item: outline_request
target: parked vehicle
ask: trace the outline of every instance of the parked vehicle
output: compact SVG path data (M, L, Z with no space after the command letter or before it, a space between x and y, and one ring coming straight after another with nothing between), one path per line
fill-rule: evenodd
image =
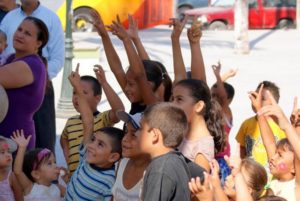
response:
M273 28L290 28L295 25L296 17L296 0L249 0L249 17L248 17L250 29L259 29L264 28L268 29ZM221 30L233 28L234 24L234 0L216 0L211 6L203 8L188 10L185 13L185 15L192 16L199 16L198 19L211 30Z
M188 10L196 8L205 7L209 6L209 4L210 0L178 0L177 3L176 7L177 9L176 13L178 18L181 19L184 17L184 12Z

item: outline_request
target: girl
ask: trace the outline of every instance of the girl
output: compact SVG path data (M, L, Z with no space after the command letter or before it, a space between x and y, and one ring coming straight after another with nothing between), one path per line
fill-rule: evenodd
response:
M144 172L150 162L150 158L148 155L142 154L138 147L137 137L135 134L139 127L141 116L140 112L132 116L122 111L118 112L118 116L121 120L125 122L124 131L125 129L125 135L122 141L122 154L123 158L120 162L118 168L116 181L112 189L113 196L115 201L121 200L139 201L139 193L141 188L143 175Z
M30 151L25 154L26 148L30 140L31 136L28 136L26 139L24 136L23 130L18 130L13 133L12 139L16 142L18 146L18 150L15 161L14 166L14 172L21 186L24 196L24 200L27 201L39 200L48 201L60 201L63 194L64 189L53 183L52 182L57 180L59 175L60 171L56 164L54 154L50 150L46 149L35 149Z
M199 165L209 171L210 167L209 163L214 158L214 154L219 152L225 147L226 137L223 128L223 117L221 109L217 102L212 100L211 99L210 91L207 85L204 81L192 79L180 80L173 88L173 93L172 102L184 110L189 122L189 129L179 149L185 156Z
M7 138L0 136L0 200L10 201L19 200L22 198L21 190L16 178L14 174L11 170L12 160L13 162L12 154L16 149L17 148L15 143L11 140Z

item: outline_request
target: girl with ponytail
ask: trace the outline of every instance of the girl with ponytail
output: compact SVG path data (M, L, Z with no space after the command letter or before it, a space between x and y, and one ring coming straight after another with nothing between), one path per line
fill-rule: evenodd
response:
M185 79L187 80L182 80L175 84L173 89L172 102L182 109L183 109L188 119L189 125L189 129L179 149L185 156L199 165L209 171L210 167L209 163L214 159L214 155L219 152L222 151L226 143L226 136L223 127L223 116L221 107L217 102L211 99L210 91L207 85L204 81L193 79Z

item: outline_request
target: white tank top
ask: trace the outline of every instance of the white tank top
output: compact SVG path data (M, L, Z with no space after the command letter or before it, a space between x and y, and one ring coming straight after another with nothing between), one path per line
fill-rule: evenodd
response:
M134 187L130 189L126 189L123 185L123 174L126 166L129 160L129 158L123 158L120 162L119 168L117 174L116 180L114 185L112 189L112 193L114 198L114 201L138 201L139 199L139 195L142 183L142 179L138 181L138 182Z
M60 190L57 185L53 184L52 183L49 187L44 185L40 185L36 183L34 183L31 191L28 195L24 196L24 200L27 201L61 201L60 192Z

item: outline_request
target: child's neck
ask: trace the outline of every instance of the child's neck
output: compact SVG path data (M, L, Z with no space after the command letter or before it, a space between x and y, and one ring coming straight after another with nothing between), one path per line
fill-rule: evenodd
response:
M150 154L151 158L152 159L153 159L160 156L164 155L174 150L173 148L165 147L166 146L162 146L158 148L154 148L154 149L153 153Z
M210 136L210 133L208 129L205 121L204 118L199 116L195 119L194 119L190 122L188 131L186 135L185 136L186 139L191 140L197 140L201 137L206 136Z
M0 167L0 181L4 180L7 176L8 172L8 167Z
M295 176L294 175L289 173L290 174L285 174L281 176L279 176L281 177L276 179L279 181L284 182L289 181L295 178Z
M40 179L35 182L40 185L49 186L47 187L51 186L52 182L53 181L48 182L50 181L46 181L42 179Z
M150 164L151 159L149 155L145 155L138 157L134 158L130 158L129 162L130 162L132 166L139 167L148 166L149 162Z

